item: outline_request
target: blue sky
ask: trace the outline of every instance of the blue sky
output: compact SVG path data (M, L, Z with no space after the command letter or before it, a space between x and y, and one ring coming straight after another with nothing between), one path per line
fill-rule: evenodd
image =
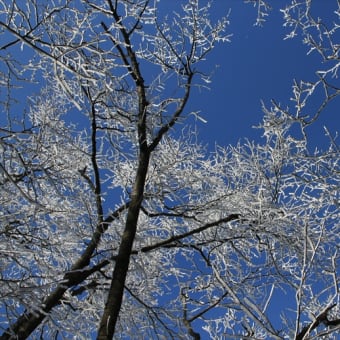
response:
M308 47L302 44L301 36L291 39L284 40L285 35L289 32L283 25L283 16L279 10L279 6L289 1L278 1L278 6L274 7L262 28L254 25L256 19L257 9L250 4L246 4L239 0L232 0L228 1L216 0L212 8L212 15L217 17L231 9L229 18L230 22L228 30L232 35L230 43L217 45L213 53L208 56L208 66L219 65L212 79L211 89L195 95L191 98L190 108L194 110L200 110L203 117L208 120L207 124L198 123L201 140L205 143L226 145L234 144L241 138L258 139L262 132L251 127L260 123L262 119L261 99L269 107L271 98L285 106L294 104L291 101L293 80L316 81L315 72L323 67L320 56L315 52L307 56ZM320 143L324 146L327 141L324 135L323 125L325 125L334 133L340 129L340 116L334 111L338 105L332 103L329 109L321 116L317 126L313 127L313 147ZM312 12L325 19L330 20L334 19L331 12L335 9L333 1L315 1L313 5Z

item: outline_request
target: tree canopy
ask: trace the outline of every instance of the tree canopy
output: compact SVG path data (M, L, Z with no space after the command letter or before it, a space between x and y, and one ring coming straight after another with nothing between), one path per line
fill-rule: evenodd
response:
M293 106L283 107L274 99L269 107L263 104L262 141L241 140L237 145L217 145L212 152L202 145L191 117L203 118L187 109L194 91L206 89L213 79L202 65L216 45L231 41L228 15L212 20L210 2L195 0L176 2L171 13L159 12L160 0L86 0L12 1L0 0L0 100L1 106L0 147L0 339L89 339L181 339L220 338L245 339L334 339L340 328L339 301L339 148L336 138L324 128L330 143L326 149L311 149L309 145L310 131L331 102L338 100L339 22L325 22L313 10L313 0L290 0L282 10L288 38L300 37L313 53L320 53L324 66L314 82L304 81L294 83L292 94ZM257 12L257 24L262 25L270 11L270 1L249 0ZM340 16L339 2L335 1L329 10ZM322 93L321 105L312 101L317 93Z

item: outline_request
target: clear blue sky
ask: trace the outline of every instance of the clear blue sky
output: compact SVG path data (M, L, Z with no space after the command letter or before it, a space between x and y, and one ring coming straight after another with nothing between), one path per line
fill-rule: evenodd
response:
M257 9L250 4L246 4L239 0L216 0L212 6L213 16L219 16L231 9L228 31L232 34L231 43L217 45L213 53L208 56L208 62L210 67L215 64L219 65L212 80L211 90L203 92L191 98L190 107L194 110L200 110L203 117L208 120L207 124L198 123L200 136L203 141L212 144L216 142L223 145L234 144L241 138L257 139L261 135L261 130L255 130L251 127L259 124L262 119L261 99L270 107L270 100L274 99L285 106L294 104L289 100L292 95L292 88L293 80L316 81L315 71L322 69L321 57L315 52L307 56L308 47L302 44L300 35L294 39L282 40L289 31L283 25L283 17L278 7L290 1L275 1L277 5L270 13L263 27L254 26L256 19ZM333 133L340 130L340 116L336 110L337 106L335 101L320 118L317 126L313 127L313 145L325 144L323 125L327 126ZM333 1L314 1L312 11L324 19L331 20L335 18Z

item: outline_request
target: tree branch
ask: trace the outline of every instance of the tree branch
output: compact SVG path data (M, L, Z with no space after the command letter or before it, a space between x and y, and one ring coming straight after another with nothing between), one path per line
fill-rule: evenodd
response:
M217 226L223 223L232 222L230 221L236 220L240 218L240 214L230 214L228 216L214 222L208 223L198 228L179 235L176 235L166 240L157 243L153 245L148 246L141 248L140 252L147 252L163 246L168 245L173 242L175 242L184 238L188 237L206 230L212 227Z
M66 291L71 287L79 284L88 278L93 273L99 270L110 263L110 261L106 260L95 266L88 269L84 269L90 262L91 256L98 245L102 234L107 229L109 224L115 219L119 217L120 213L128 207L130 203L128 202L120 207L105 219L101 225L98 225L94 233L90 242L78 260L73 265L70 271L66 273L60 283L42 302L40 308L30 312L26 310L17 320L14 324L9 326L4 332L0 338L0 340L8 340L13 339L14 333L16 339L26 339L40 324L44 320L46 316L54 307L58 305Z
M330 310L336 306L336 304L332 304L334 305L329 306L320 314L315 319L315 320L303 328L300 333L296 336L295 340L303 340L305 336L315 329L316 328L321 324L323 324L326 326L335 326L335 327L340 325L340 319L330 320L328 319L328 315L327 315Z

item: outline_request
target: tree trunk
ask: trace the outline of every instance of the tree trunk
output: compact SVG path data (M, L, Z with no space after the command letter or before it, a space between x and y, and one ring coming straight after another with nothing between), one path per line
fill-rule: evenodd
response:
M149 162L149 151L145 151L140 153L138 167L134 186L129 207L125 226L116 262L105 308L99 327L97 338L99 340L108 340L113 338L115 328L122 302L126 277L128 270L133 243L136 233L138 218L143 197L144 188Z

